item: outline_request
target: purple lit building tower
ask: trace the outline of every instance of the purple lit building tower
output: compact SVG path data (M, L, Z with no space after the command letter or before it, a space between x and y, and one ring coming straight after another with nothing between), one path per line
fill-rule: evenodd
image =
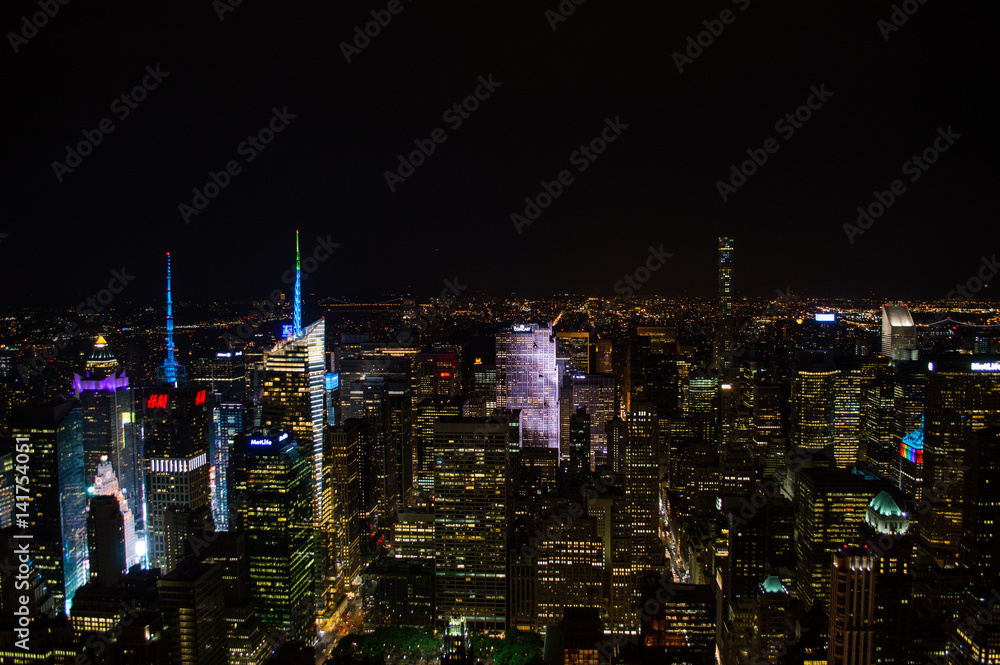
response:
M513 410L520 409L522 416L522 442L524 447L560 448L559 387L559 377L556 360L556 344L554 334L548 325L527 324L514 326L510 329L499 332L496 338L496 352L498 408Z
M144 502L144 487L140 455L141 437L134 409L135 396L129 385L129 379L113 355L103 336L97 338L93 351L86 362L84 374L73 374L73 390L81 406L85 481L90 482L97 476L102 461L107 461L115 471L121 492L130 505L136 508L137 525L140 533L143 529L141 508Z

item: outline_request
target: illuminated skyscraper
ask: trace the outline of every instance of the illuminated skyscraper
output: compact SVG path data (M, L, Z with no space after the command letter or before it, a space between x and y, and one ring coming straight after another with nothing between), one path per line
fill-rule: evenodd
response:
M444 418L434 425L436 467L435 486L435 578L436 623L445 626L454 618L465 619L470 627L501 629L506 625L507 589L507 532L511 516L510 484L507 475L509 464L509 427L492 419L462 418Z
M324 466L324 473L330 475L331 483L324 482L324 493L331 492L329 499L332 529L327 554L327 567L336 569L345 580L353 580L359 573L361 565L361 553L360 546L362 519L361 514L361 440L358 421L352 421L341 426L326 428L328 459Z
M957 553L963 528L962 513L967 488L963 466L968 444L975 430L1000 425L1000 356L956 356L940 358L928 365L930 371L927 388L924 443L924 497L935 485L948 488L934 504L934 509L927 514L926 527L921 524L921 535L932 547Z
M559 378L556 365L556 345L552 330L547 326L529 325L514 325L511 329L498 332L496 339L498 395L498 408L520 409L522 417L522 443L524 447L546 447L560 450Z
M323 518L319 513L322 484L323 429L325 424L325 320L321 318L304 329L302 335L284 340L265 353L261 421L263 427L291 427L303 458L307 460L313 484L312 505L317 522Z
M821 450L834 444L835 384L838 371L834 369L828 355L824 353L804 353L798 360L798 369L792 384L792 446L809 451Z
M718 293L719 299L717 313L718 339L717 346L717 353L722 354L732 352L735 329L735 323L733 305L734 290L733 285L734 237L718 237Z
M312 628L315 612L313 573L314 539L308 461L302 457L291 430L258 428L238 435L234 444L230 469L234 492L241 496L237 513L236 528L245 533L249 566L250 588L260 619L269 630L280 631L291 638L306 638Z
M238 402L227 402L213 401L212 410L212 444L210 453L211 469L210 481L212 514L217 530L228 532L234 506L230 505L228 493L229 489L228 472L230 454L236 435L245 430L249 425L249 414L246 403Z
M186 368L175 360L175 350L173 336L174 323L172 307L171 270L170 253L166 254L167 259L166 324L166 358L164 364L157 369L157 383L177 386L186 383Z
M125 570L136 564L141 564L145 557L145 542L137 542L134 515L129 502L121 488L112 466L106 457L101 460L93 486L90 490L94 497L103 496L109 496L114 498L119 511L122 517L122 533L125 556Z
M73 392L80 401L83 419L84 480L89 483L97 473L101 460L105 457L114 469L120 489L135 512L141 526L144 491L142 464L140 457L141 438L134 407L136 396L129 386L129 379L116 361L104 337L99 337L87 361L84 375L73 374Z
M846 544L855 546L859 544L859 524L865 519L866 509L873 497L890 486L884 481L842 469L804 468L800 470L796 494L797 510L795 531L797 588L797 597L807 608L818 604L824 610L828 610L830 594L831 555Z
M898 361L916 360L918 355L917 347L916 329L909 309L904 305L893 305L885 304L882 308L882 355L891 359L894 363Z
M176 533L168 542L168 532L168 516L168 512L210 510L209 481L209 461L210 415L207 390L194 387L164 387L148 392L145 399L145 450L147 489L147 543L150 566L169 572L179 561L186 538L183 532Z
M35 570L40 574L44 585L53 596L56 612L70 614L73 596L78 588L87 582L87 564L86 499L83 474L84 465L81 410L77 399L39 406L23 406L14 411L11 418L12 434L19 443L27 442L30 446L28 471L30 495L30 521L33 537L31 548Z
M868 550L861 548L840 548L833 555L831 588L830 592L829 651L828 664L833 665L872 665L875 661L876 590L876 568L875 558Z
M636 581L640 579L643 572L650 570L662 570L664 563L664 548L659 536L660 507L659 500L659 446L658 423L655 411L650 403L634 402L626 418L627 434L625 468L625 492L631 524L632 572Z
M606 463L608 458L608 447L607 424L614 418L617 401L617 387L614 375L606 374L591 374L589 375L574 375L572 379L572 408L574 413L583 407L590 417L590 446L589 457L592 469Z

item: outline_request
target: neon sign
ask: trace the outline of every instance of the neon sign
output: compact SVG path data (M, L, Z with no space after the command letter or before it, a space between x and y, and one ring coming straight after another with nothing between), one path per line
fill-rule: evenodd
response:
M530 326L522 324L518 324L513 326L512 330L515 332L531 332Z
M283 433L278 439L278 443L279 442L286 440L289 436L289 433L285 432L287 433Z
M166 408L167 404L168 394L162 394L158 395L154 394L149 396L146 407L150 409L155 408Z
M196 393L195 400L195 405L205 404L206 394L206 390L201 390Z
M836 318L836 313L819 313L819 312L815 314L815 321L820 322L835 322Z
M973 362L971 365L971 371L1000 371L1000 362L982 363Z
M271 440L267 439L249 439L249 445L254 446L268 446L272 445Z
M449 372L441 372L440 375L441 378L447 378L451 376L451 373Z

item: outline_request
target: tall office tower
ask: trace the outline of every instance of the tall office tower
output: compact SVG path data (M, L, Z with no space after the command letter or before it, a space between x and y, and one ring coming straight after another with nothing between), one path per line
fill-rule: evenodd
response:
M168 386L155 389L147 393L144 405L146 478L148 487L146 513L148 561L151 567L157 567L168 573L176 562L177 547L183 544L184 536L181 532L173 535L179 540L167 541L168 513L182 510L195 511L209 508L209 464L208 457L211 426L207 390L189 386L177 388Z
M39 406L23 406L14 410L11 417L12 434L18 443L27 442L30 447L28 468L30 499L29 523L34 536L31 545L34 566L54 600L55 612L69 615L74 594L87 580L86 496L84 489L83 467L82 415L78 400L73 399Z
M987 665L1000 662L1000 615L988 608L995 607L1000 593L995 587L990 590L976 589L965 594L961 615L962 619L954 629L947 649L948 663L959 665Z
M335 570L348 584L360 573L362 525L361 508L361 440L358 421L354 420L337 427L328 427L326 433L328 452L323 471L331 475L331 483L324 482L324 493L330 488L336 492L324 504L324 509L332 515L333 532L330 537L326 568ZM367 528L363 535L368 538Z
M918 359L918 348L916 330L910 311L905 305L893 305L885 304L882 308L882 355L891 359L893 363Z
M560 450L559 394L559 378L556 365L556 344L550 326L542 327L536 324L514 325L511 329L498 332L496 339L497 361L498 403L499 408L520 409L522 416L522 444L526 447L548 447Z
M443 398L439 397L423 399L417 406L417 426L414 445L417 461L417 488L424 492L432 492L434 484L434 448L433 425L439 419L446 416L458 416L462 415L463 398L459 397Z
M682 413L684 417L699 424L705 433L705 440L718 448L720 429L719 417L721 412L720 403L720 383L718 379L709 377L690 377L683 389L682 398Z
M87 518L87 532L91 579L102 585L109 586L119 583L127 571L126 558L126 537L123 517L116 498L112 495L96 496L91 500Z
M875 663L876 585L875 557L865 548L840 548L833 555L830 596L828 664L833 665L871 665Z
M631 524L632 556L632 571L637 577L647 570L662 570L664 563L664 548L659 536L659 432L655 411L649 403L633 403L626 420L627 436L625 470L625 491Z
M592 470L608 462L608 447L607 424L614 418L617 399L617 390L615 378L612 374L590 374L588 375L574 375L572 379L572 407L574 412L582 408L590 415L590 448L589 455Z
M227 350L215 352L209 356L196 359L189 374L192 383L213 392L218 392L223 400L235 402L239 402L248 399L247 372L247 355L241 350Z
M395 558L403 558L429 560L434 559L434 509L420 507L407 509L400 511L398 521L393 526L393 545Z
M274 640L265 634L265 630L256 612L249 588L249 567L246 549L246 533L218 532L202 553L204 562L221 566L224 608L223 614L226 625L226 637L229 665L262 665L272 653Z
M613 373L612 343L610 338L599 338L596 343L596 348L595 373L600 374L609 374Z
M782 406L784 402L780 384L774 383L767 384L761 383L755 383L752 388L753 396L752 436L754 443L754 451L753 455L757 463L766 466L764 462L768 456L769 445L773 439L782 435L783 422L782 417Z
M507 533L511 516L511 502L507 471L509 467L509 427L498 425L494 419L452 418L441 419L434 426L435 456L440 460L436 466L435 487L435 594L437 625L447 625L452 618L464 618L470 627L502 629L506 622L507 565L503 553L507 551Z
M811 451L821 450L834 444L835 389L835 383L838 372L833 366L831 358L825 352L803 352L797 360L797 371L792 382L792 443L793 447Z
M160 606L163 613L165 628L170 631L170 663L178 665L226 665L228 654L226 639L226 626L223 615L224 599L222 580L222 569L221 565L188 561L159 580L158 585Z
M424 399L438 397L453 397L459 394L458 355L453 352L445 352L441 353L421 353L417 354L418 374L418 389L414 399L420 402Z
M498 385L496 369L496 365L485 365L480 358L476 358L471 369L471 385L468 391L469 399L481 399L487 410L498 407Z
M941 358L928 365L929 369L925 415L926 421L924 437L924 468L925 498L934 486L947 488L929 513L925 528L921 525L921 537L932 547L949 552L957 552L962 530L962 509L966 496L967 484L962 466L967 444L975 430L1000 425L1000 359L996 356L959 356Z
M185 384L187 379L185 366L179 364L176 360L173 336L174 323L172 307L171 270L170 252L166 254L167 260L166 303L166 337L165 341L166 353L164 364L157 369L157 385L172 385L176 387Z
M861 448L861 457L877 469L883 477L898 485L899 481L899 445L893 436L893 425L896 417L893 410L894 396L893 383L891 379L883 379L866 388L862 411L863 426Z
M125 556L125 570L136 564L141 564L145 557L145 542L137 540L134 514L109 461L104 457L99 465L93 486L88 491L95 496L110 496L114 498L118 507L123 520L122 531Z
M734 238L730 237L718 237L718 283L719 301L717 307L717 353L722 354L733 351L735 328L735 321L733 305L734 292L732 282L733 278Z
M779 662L782 655L788 651L785 642L787 626L791 616L791 595L778 577L773 575L767 577L758 587L754 604L754 618L750 644L752 652L766 663Z
M1000 427L974 431L968 442L966 464L969 468L966 474L966 496L963 519L963 532L960 543L960 561L974 573L976 586L981 589L1000 588L1000 535L997 531L997 526L1000 522L1000 501L996 494L996 488L1000 483Z
M313 579L314 533L312 518L309 465L300 452L291 429L257 428L238 435L235 442L230 467L234 491L244 496L237 511L237 529L246 535L251 593L263 624L271 631L280 631L290 638L306 638L312 627L315 615Z
M796 543L797 598L808 608L818 605L823 610L829 610L830 578L830 556L844 545L857 546L859 542L859 525L864 518L866 509L872 498L890 487L889 483L874 476L864 476L841 468L805 468L800 470L796 495L797 509L795 535Z
M89 480L95 476L101 456L107 455L122 473L123 486L129 499L134 499L142 478L135 478L138 471L138 448L135 438L136 433L132 424L134 419L134 394L129 388L129 379L116 361L103 337L98 337L94 347L86 362L84 374L73 374L73 394L80 400L83 417L84 455L85 461L84 478Z
M585 409L580 408L570 417L569 438L569 461L571 469L588 471L592 468L590 460L591 443L590 438L591 427L590 418Z
M229 459L236 435L250 427L250 411L246 403L214 399L212 403L211 411L212 419L212 444L210 450L210 497L213 520L218 531L229 531L234 506L230 505L228 493L229 488L228 475Z
M716 608L713 590L709 585L673 584L668 588L659 573L649 571L643 575L640 596L643 617L650 617L640 625L643 662L673 662L708 663L714 662L716 623ZM666 602L660 601L666 592Z
M14 469L15 461L15 447L13 439L0 440L0 529L10 528L13 517L15 493Z
M562 346L569 354L572 365L576 373L581 374L590 374L590 332L558 332L556 335L557 345Z
M588 516L569 520L566 530L555 539L545 543L535 562L538 567L537 576L537 597L538 619L542 625L556 624L564 618L564 610L568 607L587 607L599 610L604 608L604 580L605 574L603 541L598 520Z
M865 517L859 528L861 540L868 554L873 557L876 575L875 592L875 662L891 665L907 663L906 657L911 641L911 629L913 612L911 563L913 552L913 534L910 529L910 519L888 492L882 491L870 502L866 510Z
M307 460L314 488L311 493L313 514L318 524L325 516L320 515L320 501L322 494L322 471L323 431L325 424L325 322L322 318L303 329L301 335L285 339L265 353L262 398L261 427L291 427L303 458Z
M907 363L896 363L893 404L894 418L893 433L897 441L923 425L927 378L926 363L911 362Z
M918 500L923 499L924 481L924 427L922 421L918 428L905 435L900 442L898 452L894 465L890 470L889 479L909 496L913 497Z
M834 377L834 422L833 426L834 456L837 467L847 468L859 461L862 430L862 413L863 391L865 380L861 363L849 363L842 360L840 370Z

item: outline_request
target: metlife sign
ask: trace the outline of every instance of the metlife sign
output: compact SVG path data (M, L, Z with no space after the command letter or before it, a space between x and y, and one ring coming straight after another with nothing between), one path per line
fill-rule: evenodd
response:
M994 362L984 363L973 362L971 365L971 371L1000 371L1000 362Z

